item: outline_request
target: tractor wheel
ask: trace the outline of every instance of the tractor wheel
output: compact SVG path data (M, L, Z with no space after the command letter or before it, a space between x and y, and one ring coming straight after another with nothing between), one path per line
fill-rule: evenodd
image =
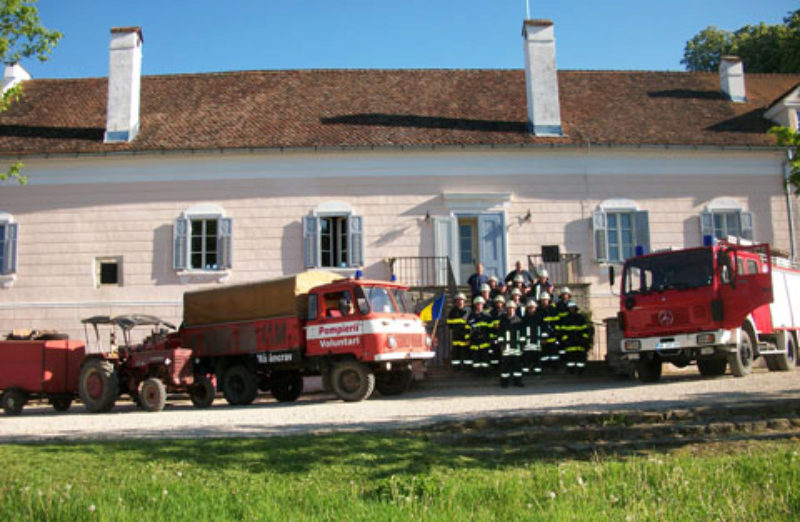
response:
M141 385L139 395L140 405L143 410L151 412L156 412L164 409L166 402L166 389L162 381L157 378L152 377L143 381Z
M791 371L794 367L797 354L795 343L793 337L789 334L787 338L785 349L783 353L773 356L773 363L777 371Z
M72 401L72 397L66 396L56 396L50 398L50 403L56 411L61 412L65 412L70 408Z
M207 408L212 405L216 394L216 389L211 379L205 375L200 375L195 377L195 382L189 389L190 398L194 406L198 408Z
M727 359L703 359L697 361L698 370L703 377L716 377L724 375L727 365Z
M79 395L87 410L93 413L106 412L112 409L119 392L118 376L111 362L102 359L92 358L83 365L79 377Z
M376 374L376 388L381 395L388 396L400 395L407 390L411 383L413 378L413 373L409 370L394 371Z
M271 382L271 394L280 402L291 402L297 400L303 391L303 378L299 371L278 371L272 373Z
M662 372L662 361L655 359L650 360L642 360L637 363L637 374L640 381L644 383L652 383L657 382L660 380Z
M739 343L735 352L728 354L728 362L730 366L732 374L737 377L742 377L750 374L752 370L755 348L756 344L755 337L750 328L745 326L742 329Z
M2 397L2 403L4 411L6 415L15 416L20 414L27 400L26 394L22 391L16 388L11 388L3 392Z
M372 393L375 387L375 374L368 366L356 361L343 361L335 365L331 372L331 385L336 395L341 399L347 402L354 402L367 399Z
M228 403L232 405L246 405L252 403L256 398L258 391L258 385L256 376L246 366L238 365L230 368L224 373L223 390L223 394Z

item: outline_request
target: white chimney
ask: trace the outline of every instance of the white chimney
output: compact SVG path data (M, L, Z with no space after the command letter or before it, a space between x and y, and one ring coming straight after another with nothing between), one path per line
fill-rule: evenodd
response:
M525 68L528 115L532 133L537 136L563 136L561 124L555 53L555 46L553 22L549 20L529 20L524 20L522 33L524 38Z
M721 90L726 94L728 98L734 102L741 103L746 102L746 96L744 76L744 69L742 60L736 56L722 56L719 69Z
M17 85L23 81L31 79L30 75L22 66L17 63L5 66L2 91L4 93L11 88Z
M110 61L108 88L107 119L105 137L105 143L130 142L135 138L139 130L139 122L142 46L143 41L141 28L136 27L111 28Z

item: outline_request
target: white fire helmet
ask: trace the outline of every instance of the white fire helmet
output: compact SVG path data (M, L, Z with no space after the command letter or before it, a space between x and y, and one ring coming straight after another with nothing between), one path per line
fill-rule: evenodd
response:
M473 300L473 304L485 304L485 299L481 296L476 296Z
M549 293L547 292L542 292L539 297L540 300L549 300L551 297Z
M491 291L491 287L487 284L482 284L480 287L480 289L481 293L485 292L489 292Z
M546 269L542 269L538 271L538 275L541 277L545 277L545 278L549 277L549 274L547 270Z
M570 289L570 288L565 286L560 289L559 296L561 296L565 294L567 294L571 295L572 293Z
M466 300L466 298L465 294L461 293L459 293L455 296L455 300Z

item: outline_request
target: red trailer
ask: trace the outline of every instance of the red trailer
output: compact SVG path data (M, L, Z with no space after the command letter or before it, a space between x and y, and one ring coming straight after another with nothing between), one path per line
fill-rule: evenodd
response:
M19 415L25 404L32 399L48 399L57 411L66 411L77 394L79 373L85 354L85 346L83 342L66 340L9 340L0 342L0 386L3 408L7 415Z

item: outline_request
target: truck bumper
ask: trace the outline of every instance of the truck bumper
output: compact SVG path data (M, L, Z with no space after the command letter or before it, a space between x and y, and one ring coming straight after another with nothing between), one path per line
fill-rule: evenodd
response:
M655 353L667 358L674 357L688 357L693 359L698 357L711 356L719 352L726 353L735 349L737 345L737 333L726 330L715 330L667 336L636 338L623 338L620 343L620 347L623 358L634 361L643 358L651 358Z
M435 352L431 351L422 351L418 352L397 352L376 354L373 359L376 362L391 361L414 360L418 360L431 359L435 356Z

